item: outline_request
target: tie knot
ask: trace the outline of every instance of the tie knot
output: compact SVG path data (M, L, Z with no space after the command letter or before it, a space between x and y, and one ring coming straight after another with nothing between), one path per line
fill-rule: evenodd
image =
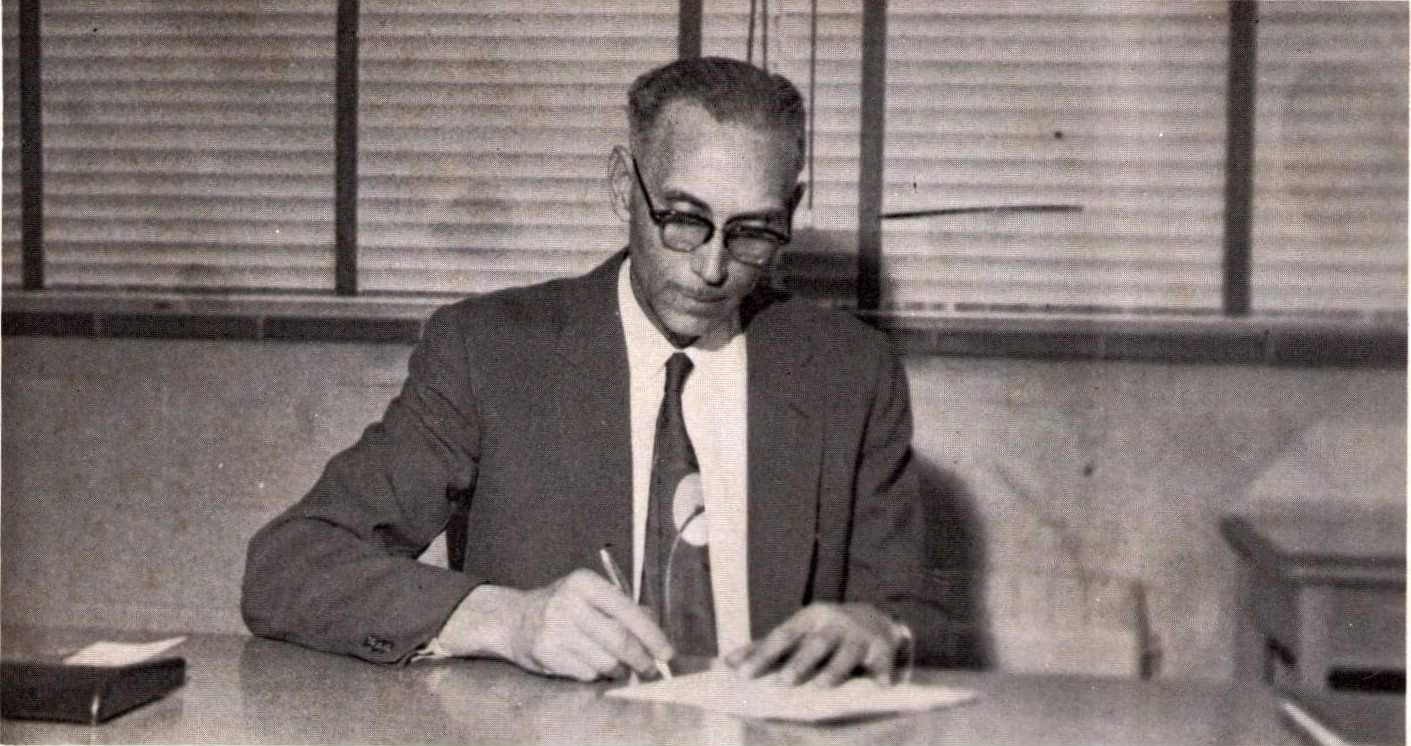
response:
M666 391L680 391L687 376L695 366L689 357L683 352L676 352L667 360Z

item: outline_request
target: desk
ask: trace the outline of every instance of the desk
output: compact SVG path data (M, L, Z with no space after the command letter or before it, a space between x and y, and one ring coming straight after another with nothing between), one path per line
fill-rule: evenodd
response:
M982 693L979 702L916 715L821 727L744 721L687 707L628 702L601 696L612 684L585 684L535 677L500 662L448 661L389 668L272 641L236 636L194 635L175 651L188 659L188 683L172 695L97 727L0 720L0 743L310 743L599 744L603 743L874 744L1130 744L1301 743L1278 720L1274 693L1262 686L1227 687L1222 685L1082 677L919 671L917 680L972 688ZM100 637L92 631L6 628L2 646L7 656L48 656L74 649ZM146 640L160 636L112 633L101 639Z
M1329 673L1338 668L1371 671L1405 671L1406 538L1404 513L1389 512L1358 515L1273 515L1225 517L1221 525L1225 538L1244 559L1238 580L1235 655L1236 677L1315 692L1328 690Z

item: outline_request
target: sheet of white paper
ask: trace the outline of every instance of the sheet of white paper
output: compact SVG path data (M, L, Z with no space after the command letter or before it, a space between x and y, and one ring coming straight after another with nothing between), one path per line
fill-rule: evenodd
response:
M89 645L64 659L64 663L74 665L117 667L133 664L155 657L183 642L186 638L182 636L145 643L123 643L107 641L100 641Z
M741 678L727 668L717 666L707 671L644 684L625 686L608 692L607 696L640 701L685 704L749 718L803 722L828 722L953 706L973 700L977 695L972 691L947 687L901 684L888 687L867 679L853 679L833 688L816 687L811 685L789 686L766 677L752 680Z

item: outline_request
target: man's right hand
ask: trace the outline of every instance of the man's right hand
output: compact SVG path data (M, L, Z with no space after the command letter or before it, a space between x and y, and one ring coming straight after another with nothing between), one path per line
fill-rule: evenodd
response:
M599 575L582 568L546 586L527 591L489 585L478 586L456 609L436 640L451 655L501 657L533 672L590 681L602 677L620 677L629 669L645 675L653 671L656 660L668 661L674 654L662 631L643 609Z

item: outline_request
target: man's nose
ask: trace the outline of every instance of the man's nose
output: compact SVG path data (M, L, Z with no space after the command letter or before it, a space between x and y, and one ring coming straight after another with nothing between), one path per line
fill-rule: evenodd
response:
M718 286L724 283L728 275L730 256L724 245L723 231L717 231L711 240L696 248L692 254L692 269L707 285Z

